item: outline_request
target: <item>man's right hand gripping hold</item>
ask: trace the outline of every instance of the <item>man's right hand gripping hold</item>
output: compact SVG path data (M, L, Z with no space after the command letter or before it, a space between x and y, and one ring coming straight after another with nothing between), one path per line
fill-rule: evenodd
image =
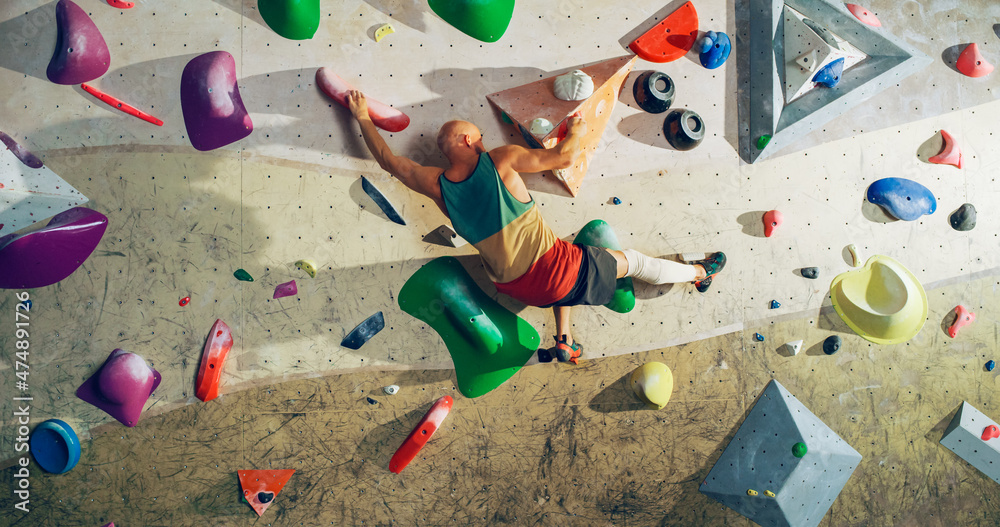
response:
M353 90L348 97L351 111L359 123L366 144L380 166L411 189L432 199L452 222L454 230L478 250L487 271L499 291L529 305L554 308L556 323L555 347L548 351L562 361L575 361L583 349L571 335L570 308L575 305L602 305L610 302L616 287L616 279L628 276L653 284L694 282L699 291L705 292L726 262L725 254L717 252L702 260L687 264L647 256L631 249L621 251L568 243L558 238L546 224L519 174L567 168L573 165L581 150L580 141L587 128L582 117L569 118L566 137L555 147L547 149L530 149L515 145L506 145L486 151L479 128L467 121L449 121L442 126L437 136L437 145L450 163L448 168L422 166L407 158L394 155L370 119L364 94Z

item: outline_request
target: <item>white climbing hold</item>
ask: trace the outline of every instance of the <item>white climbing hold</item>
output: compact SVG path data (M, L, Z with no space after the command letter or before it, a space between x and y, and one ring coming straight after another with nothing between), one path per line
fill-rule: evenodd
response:
M850 263L853 267L857 267L861 265L861 260L859 255L858 250L855 244L850 244L846 247L852 259Z
M789 355L797 355L801 349L804 340L798 340L796 341L789 342L784 345Z
M554 78L553 89L555 97L561 100L568 101L579 101L587 99L593 94L594 88L594 83L591 77L581 70L574 70Z
M399 392L400 387L397 385L390 385L384 387L383 390L387 395L394 395Z

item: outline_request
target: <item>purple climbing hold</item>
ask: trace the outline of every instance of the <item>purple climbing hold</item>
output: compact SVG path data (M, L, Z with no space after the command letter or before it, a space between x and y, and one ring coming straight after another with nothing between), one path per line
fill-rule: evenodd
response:
M0 132L0 141L25 165L31 168L36 169L42 168L43 163L40 159L17 142L7 134L3 132Z
M234 57L229 53L222 50L203 54L191 60L184 68L181 79L181 106L188 135L192 145L200 151L209 151L238 141L250 135L253 129L253 124L239 94Z
M54 83L65 85L79 84L97 79L107 72L110 66L110 51L98 28L83 9L70 0L59 0L56 6L57 40L56 47L47 69L47 78Z
M151 368L141 356L116 348L109 356L97 372L89 378L78 388L76 395L81 399L101 409L128 427L133 427L138 423L143 407L151 394L159 384L161 379L160 373Z
M82 207L75 207L53 217L46 227L23 235L11 234L0 238L0 289L19 289L43 287L59 282L67 277L83 264L100 242L107 227L108 218L101 213Z
M291 281L277 285L273 294L273 298L276 299L289 296L293 296L297 294L297 286L295 280L291 280Z

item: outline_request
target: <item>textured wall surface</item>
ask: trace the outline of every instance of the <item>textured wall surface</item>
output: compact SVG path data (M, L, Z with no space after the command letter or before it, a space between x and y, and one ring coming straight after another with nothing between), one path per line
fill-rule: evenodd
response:
M747 525L743 518L696 491L767 381L775 378L865 457L821 525L996 525L997 485L936 442L963 399L996 420L997 376L982 369L996 347L1000 261L996 140L1000 133L996 74L975 80L957 73L953 62L966 43L977 42L989 61L1000 64L999 4L985 0L871 1L886 31L931 57L934 63L765 160L748 166L738 157L736 54L719 70L702 69L695 52L667 65L636 62L577 197L571 197L551 176L525 175L526 183L557 235L567 240L594 217L610 222L624 245L658 257L723 249L730 263L705 295L688 285L636 286L637 308L627 315L589 306L574 312L575 335L586 347L582 367L532 363L499 389L477 400L457 396L450 359L438 336L397 308L396 295L409 276L434 256L457 255L489 294L495 294L470 247L455 249L424 241L445 219L435 206L377 168L347 112L315 86L315 70L324 65L373 97L407 112L410 128L384 136L395 152L429 165L443 162L433 140L441 123L459 117L481 126L488 148L523 140L490 106L484 95L628 53L625 45L683 3L518 0L508 33L490 45L471 39L437 17L422 0L323 1L320 29L312 40L288 41L265 26L254 0L142 1L125 11L98 0L80 0L111 47L112 69L92 85L164 120L162 129L119 112L73 86L52 85L44 75L55 44L55 1L13 0L0 4L0 128L26 146L110 219L105 238L80 270L56 285L32 291L30 381L32 424L54 416L70 423L84 439L81 463L65 476L45 475L32 463L32 513L10 515L14 467L0 476L0 525L250 525L257 518L238 498L237 469L296 468L295 475L259 523L281 525L420 523ZM905 264L926 287L931 307L923 331L906 343L878 347L853 334L829 306L829 280L849 268L844 247L853 242L863 256L886 254ZM241 94L256 127L251 137L218 150L198 153L187 140L179 99L180 72L191 57L220 49L234 54ZM137 428L128 430L73 394L116 347L139 353L164 375ZM696 110L708 125L705 141L693 151L675 152L662 136L663 116L643 113L631 98L634 77L650 69L665 71L676 83L675 107ZM913 178L938 198L938 211L913 222L893 221L863 199L869 183L886 176ZM0 292L0 362L1 458L15 463L14 370L14 291ZM193 393L204 338L217 317L230 325L237 341L225 365L220 399L202 404ZM458 397L445 426L402 475L388 473L388 458L433 401L445 392ZM646 360L663 360L675 373L675 396L659 413L644 409L627 390L623 378ZM737 0L699 0L700 29L737 33ZM350 328L381 309L387 328L356 352L338 345ZM942 127L956 137L964 153L964 169L927 163L940 147ZM408 225L391 223L360 188L364 174L399 208ZM553 315L498 296L550 341ZM946 216L967 201L979 208L978 226L968 233L951 230ZM978 314L978 320L951 340L945 331L959 302ZM781 209L786 223L765 239L760 216ZM834 332L845 338L842 352L826 357L820 343ZM273 286L295 278L299 295L272 300ZM322 267L314 280L293 266L308 257ZM777 349L800 338L805 352L788 358ZM388 21L397 31L376 44L373 30ZM803 266L819 266L818 281L795 274ZM257 280L239 283L231 274L241 267ZM402 393L388 398L379 388L398 383Z

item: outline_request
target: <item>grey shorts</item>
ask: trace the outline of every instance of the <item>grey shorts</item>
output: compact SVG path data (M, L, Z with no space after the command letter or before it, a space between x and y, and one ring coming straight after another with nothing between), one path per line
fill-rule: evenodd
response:
M611 301L616 289L617 262L614 256L604 248L577 244L573 244L580 247L583 251L580 267L576 281L572 289L563 298L556 302L542 307L586 305L604 305Z

